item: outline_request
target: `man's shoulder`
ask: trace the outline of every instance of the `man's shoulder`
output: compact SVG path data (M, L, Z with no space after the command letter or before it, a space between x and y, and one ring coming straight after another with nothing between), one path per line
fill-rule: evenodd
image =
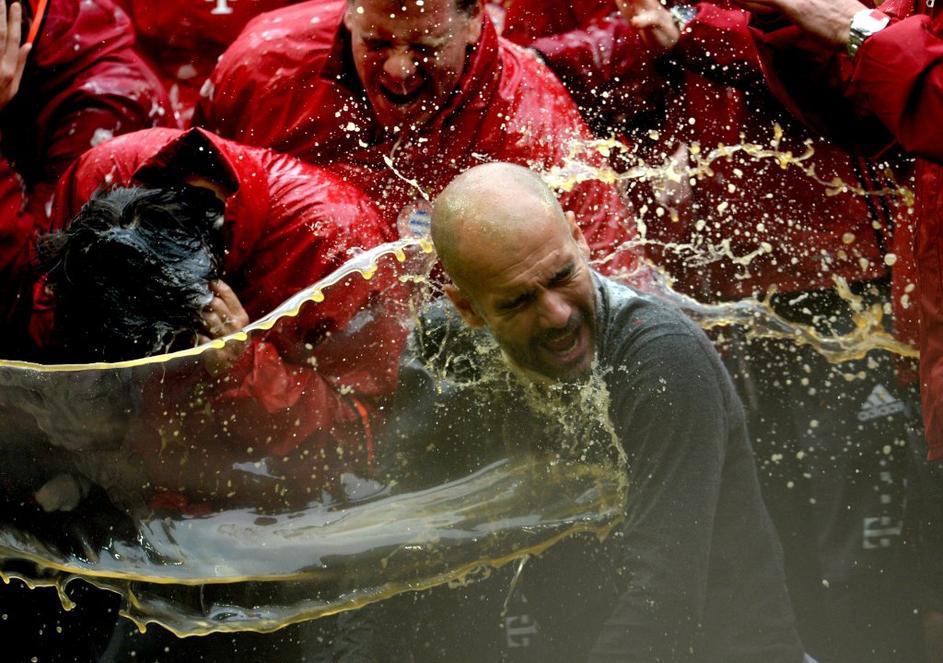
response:
M597 274L595 274L601 309L600 320L601 356L612 362L622 365L634 357L657 362L688 362L693 369L694 364L712 366L711 370L720 370L721 363L714 348L701 328L673 304Z
M607 332L619 331L627 328L641 330L657 330L663 332L701 337L703 334L693 321L674 305L630 286L613 280L597 273L593 273L606 318L603 322Z
M382 221L375 203L361 188L324 167L302 161L295 157L268 149L260 149L260 162L268 178L273 207L278 210L278 217L290 225L304 225L314 235L321 238L332 237L348 233L358 233L359 246L370 247L382 241L394 240L390 226Z

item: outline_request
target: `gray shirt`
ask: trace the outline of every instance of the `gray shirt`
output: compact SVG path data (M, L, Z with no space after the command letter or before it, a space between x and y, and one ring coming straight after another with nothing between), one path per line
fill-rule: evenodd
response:
M572 544L553 549L524 574L531 582L524 590L537 615L545 645L540 660L644 661L688 661L728 663L799 663L803 656L784 582L780 548L762 501L742 406L714 348L699 328L673 307L594 274L597 292L596 373L605 385L609 421L627 457L630 485L625 521L604 545ZM429 485L461 475L514 450L515 446L558 444L577 429L582 447L606 454L607 432L590 415L579 387L527 387L521 379L500 368L501 354L482 332L464 327L448 306L432 306L412 340L402 366L400 400L385 440L385 466L407 487ZM567 413L562 419L533 412L534 395L542 390ZM566 421L570 417L587 419L583 428Z

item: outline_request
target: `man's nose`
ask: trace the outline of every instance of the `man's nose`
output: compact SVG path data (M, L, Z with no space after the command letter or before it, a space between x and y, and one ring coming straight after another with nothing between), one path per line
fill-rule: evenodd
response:
M391 50L384 64L384 72L388 78L394 81L406 81L416 73L416 64L410 50L405 47L398 47Z
M547 290L541 294L539 300L541 323L544 328L555 329L560 329L566 326L569 322L572 312L572 308L563 296L551 290Z

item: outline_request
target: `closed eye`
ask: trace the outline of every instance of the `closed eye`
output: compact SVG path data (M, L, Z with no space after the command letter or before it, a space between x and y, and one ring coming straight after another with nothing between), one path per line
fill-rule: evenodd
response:
M524 293L511 300L505 301L498 303L497 308L503 312L511 312L520 308L530 300L532 296L530 293Z
M391 44L392 43L386 40L376 39L364 39L363 42L366 48L371 51L378 51L386 49L390 47Z
M552 277L548 285L551 287L562 285L571 280L576 275L576 269L575 265L571 263L565 267Z

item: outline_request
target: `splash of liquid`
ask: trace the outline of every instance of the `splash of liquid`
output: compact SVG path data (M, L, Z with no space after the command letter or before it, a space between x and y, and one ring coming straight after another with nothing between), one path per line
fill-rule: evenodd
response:
M311 492L312 477L287 476L283 462L263 463L254 449L215 462L238 466L242 484L218 478L220 467L206 467L208 478L225 482L219 493L237 502L200 515L119 509L114 516L126 526L126 536L101 537L93 528L65 542L20 520L0 526L0 560L31 563L31 571L7 571L2 578L22 577L33 586L54 586L66 602L64 586L78 576L126 597L125 615L143 627L158 622L181 636L239 630L272 631L292 623L350 610L400 593L464 581L480 569L518 563L518 578L526 560L571 535L587 532L603 539L619 521L628 493L625 452L607 421L608 398L591 384L576 395L524 384L523 395L536 415L556 425L537 454L513 454L473 474L418 491L393 494L349 468L340 441L332 438L290 458L302 464L313 456L344 489L341 498L328 487ZM393 315L406 328L430 297L427 275L432 246L424 240L401 240L363 253L326 279L302 291L241 332L197 348L120 363L48 366L0 360L0 421L9 432L5 445L11 459L25 448L35 474L37 465L93 473L87 466L119 467L111 428L85 425L83 418L146 380L196 364L205 351L267 338L311 309L342 297L351 278L374 282L395 273L394 282L425 291ZM843 280L836 283L837 292L853 309L854 331L833 336L777 315L768 298L705 305L672 289L668 278L656 270L637 277L647 291L676 304L707 329L738 325L751 337L777 338L812 347L832 362L846 362L876 350L912 357L915 351L884 332L884 310L863 305ZM912 193L900 186L870 191L838 181L819 178L810 164L811 146L798 155L781 148L782 131L778 127L771 145L720 146L705 153L692 145L690 165L682 167L637 165L625 172L586 166L575 149L567 164L544 175L560 191L591 179L617 184L633 180L680 182L710 177L712 163L739 154L800 170L828 194L894 196L911 205ZM764 251L735 256L729 246L692 246L705 264L722 256L746 267ZM265 505L240 491L265 486L264 496L298 491L306 498L302 506ZM599 440L587 440L577 421L559 415L565 409L587 411L603 431ZM111 494L142 486L133 473L128 477L96 477L118 506L128 502ZM616 141L598 141L589 147L605 155L628 148ZM494 375L485 372L462 386L489 389ZM55 437L70 417L76 418L70 432L83 438ZM369 334L350 330L352 345L370 342ZM100 400L82 402L91 384L100 387ZM186 448L168 428L166 449ZM642 238L620 249L640 251L653 240ZM52 446L48 457L33 462L35 447ZM182 467L210 461L183 454ZM193 417L206 403L196 401L184 414ZM75 410L62 416L64 393ZM194 441L212 449L215 439ZM377 308L375 319L389 313ZM263 446L264 433L253 446Z
M585 531L603 539L621 517L623 499L619 474L604 466L551 462L545 457L525 456L497 462L465 478L419 492L394 495L377 483L368 487L374 493L348 504L313 504L303 511L263 516L252 510L231 510L201 518L151 518L140 521L133 540L112 539L90 557L68 553L64 542L58 546L7 526L0 533L0 558L28 560L37 566L32 575L6 574L27 579L31 586L55 586L63 597L66 583L80 577L126 597L125 615L143 627L155 622L181 636L223 631L273 631L293 623L356 608L407 591L417 591L459 579L483 565L497 567L542 552L561 539Z

